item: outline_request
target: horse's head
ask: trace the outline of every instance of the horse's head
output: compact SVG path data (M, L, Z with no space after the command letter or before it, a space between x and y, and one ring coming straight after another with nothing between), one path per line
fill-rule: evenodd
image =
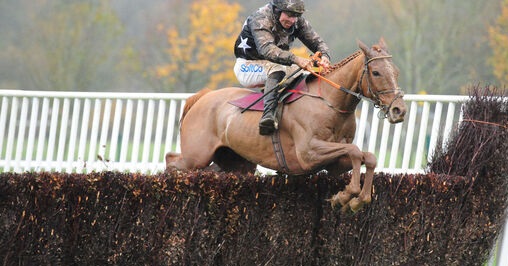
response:
M404 93L399 87L397 82L399 70L392 60L390 55L387 51L386 45L382 37L378 44L374 45L370 48L366 46L363 42L358 41L358 45L363 52L365 57L363 70L358 75L358 85L361 90L363 95L374 101L375 106L381 108L381 114L388 119L390 123L403 122L406 111L406 106L403 99Z

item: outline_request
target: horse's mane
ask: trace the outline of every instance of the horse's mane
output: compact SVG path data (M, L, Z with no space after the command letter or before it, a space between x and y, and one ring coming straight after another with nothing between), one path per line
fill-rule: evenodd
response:
M359 50L345 58L338 63L332 66L326 71L320 74L324 75L328 74L342 67L363 53L361 52L363 51Z

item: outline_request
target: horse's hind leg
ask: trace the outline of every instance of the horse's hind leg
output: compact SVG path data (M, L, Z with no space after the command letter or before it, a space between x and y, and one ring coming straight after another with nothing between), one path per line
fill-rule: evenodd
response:
M167 153L165 157L166 165L166 171L170 170L171 169L187 169L186 165L181 155L182 154L169 152L170 153ZM209 171L221 171L221 168L216 164L211 164L204 168L202 169Z
M166 167L166 171L176 168L177 169L182 169L182 167L177 166L179 165L182 158L181 154L172 152L168 152L165 156Z
M208 157L208 159L201 154L194 156L189 156L185 157L178 153L168 152L165 157L166 163L166 172L170 169L201 169L205 168L209 166L211 162L211 156Z

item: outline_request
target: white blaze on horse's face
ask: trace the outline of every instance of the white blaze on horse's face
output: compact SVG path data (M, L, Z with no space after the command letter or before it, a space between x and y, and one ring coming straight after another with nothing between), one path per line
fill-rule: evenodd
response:
M390 123L398 123L403 121L406 111L406 106L403 99L404 93L399 87L397 82L399 74L399 70L392 61L391 56L387 53L386 46L382 38L378 45L369 48L359 41L359 45L363 52L366 58L363 72L360 79L360 84L364 94L372 99L379 107L384 115L388 119Z

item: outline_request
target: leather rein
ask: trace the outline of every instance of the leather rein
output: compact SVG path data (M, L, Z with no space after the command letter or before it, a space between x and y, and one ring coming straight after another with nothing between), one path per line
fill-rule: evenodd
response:
M381 59L392 58L392 55L381 56L370 58L365 57L364 68L361 77L358 82L357 87L361 92L362 79L367 78L367 84L369 93L374 96L374 100L358 92L358 93L346 88L345 88L338 84L313 71L309 72L318 78L323 80L328 83L335 88L340 90L346 93L354 96L360 100L364 100L369 102L373 104L377 108L381 108L378 117L381 119L387 118L390 109L395 100L404 96L404 92L400 88L392 89L393 90L378 91L374 92L371 87L370 79L368 77L368 67L369 63L375 60ZM390 93L395 93L396 95L389 105L383 104L378 96L384 94L388 94ZM348 111L339 110L340 113L348 113ZM328 105L332 107L330 103Z

